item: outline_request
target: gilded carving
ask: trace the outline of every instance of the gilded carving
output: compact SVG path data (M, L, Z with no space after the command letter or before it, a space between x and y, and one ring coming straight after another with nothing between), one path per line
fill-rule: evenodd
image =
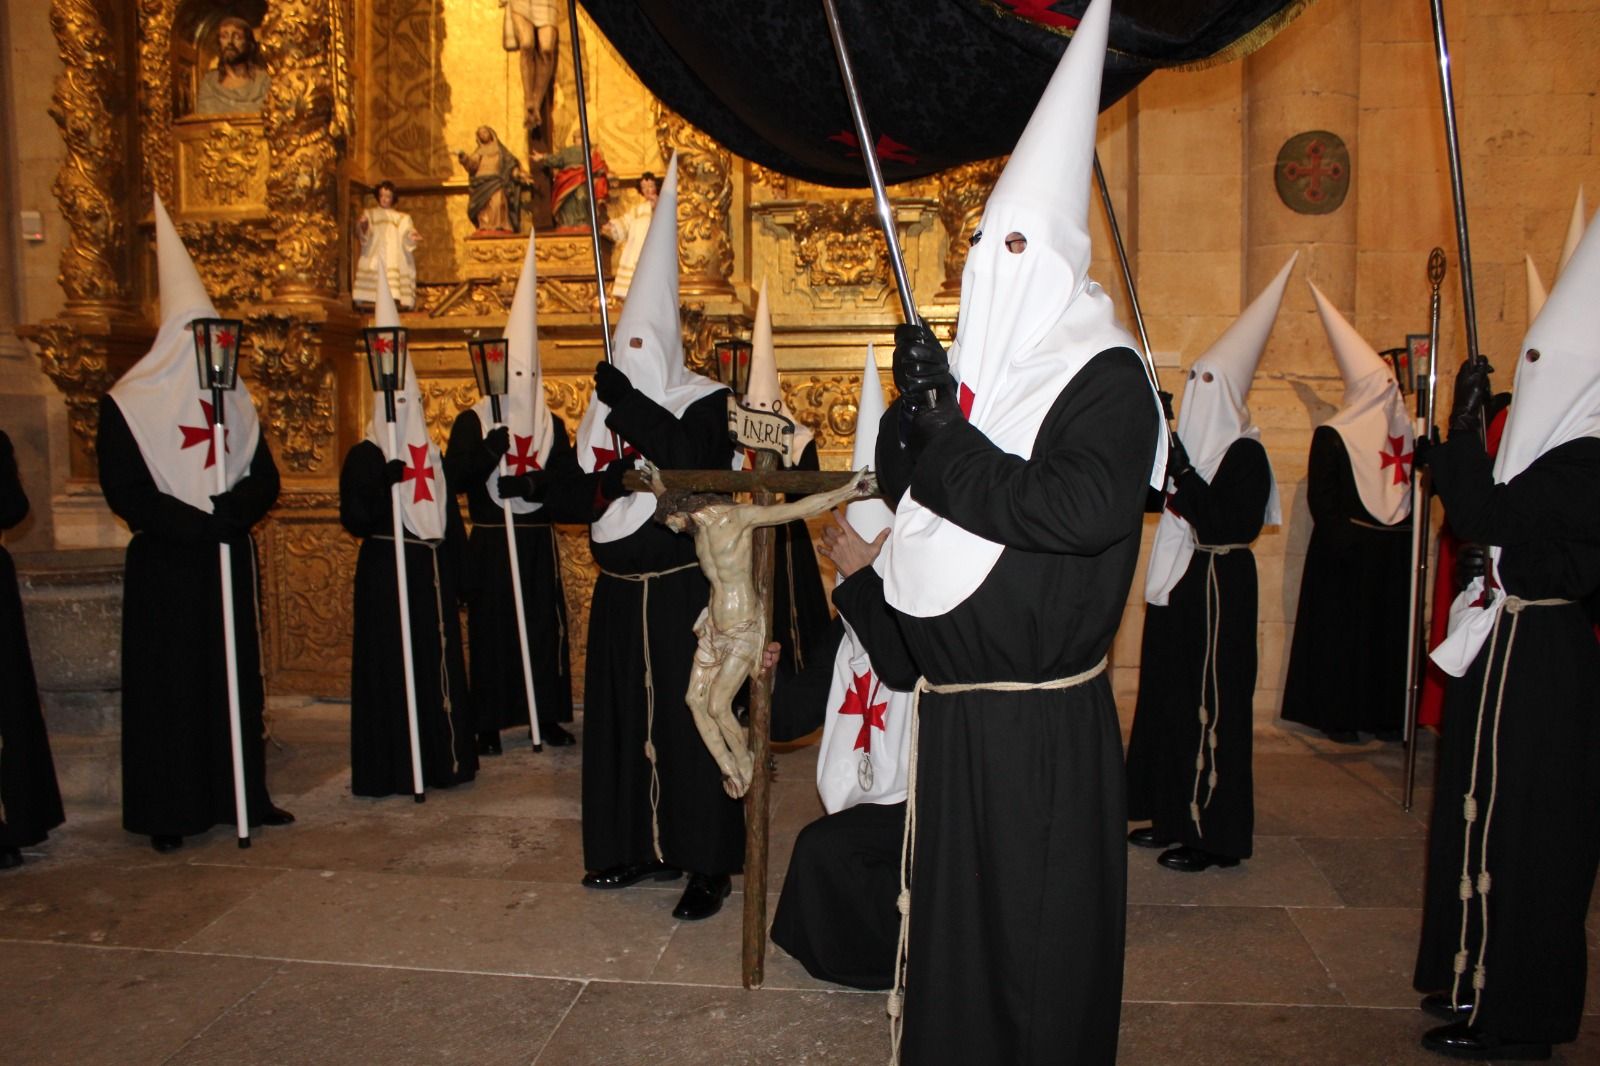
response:
M336 117L337 88L329 60L332 34L327 7L339 0L273 0L260 35L273 81L264 114L264 130L272 156L267 188L268 207L277 224L276 259L278 295L333 297L339 292L338 263L342 229L338 223L337 171L346 133Z
M195 174L205 191L207 199L218 205L226 206L246 197L253 177L261 160L263 145L255 131L242 129L224 121L211 131L202 144L195 165Z
M571 675L580 691L586 665L586 652L588 641L588 616L598 572L591 553L587 526L557 526L560 568L568 607L568 626Z
M259 388L254 390L277 455L292 471L309 474L324 463L327 447L337 431L332 369L324 360L313 329L293 316L269 312L249 316L245 336L249 349L248 365Z
M781 382L782 398L796 418L812 428L819 451L847 450L852 446L856 429L860 387L857 376L849 375L812 376L805 379L788 379Z
M658 102L656 107L656 133L664 159L678 151L678 196L679 250L682 273L682 290L687 293L721 293L729 291L734 259L730 233L733 157L715 141Z
M368 36L370 50L362 81L367 111L363 114L363 138L377 173L395 180L423 180L450 171L451 158L443 139L451 93L441 66L437 42L444 37L445 5L427 0L374 0L368 14L371 25L383 29Z
M806 204L796 211L792 229L795 240L794 254L812 287L824 287L887 283L889 273L886 247L872 201L868 199L849 199Z
M791 196L792 178L754 162L747 162L749 175L751 182L768 190L773 198L787 199Z
M453 421L461 412L472 407L480 398L476 383L471 378L464 380L419 381L430 435L442 452L445 447Z
M248 304L265 299L271 283L276 243L269 221L180 221L176 227L215 303L220 307Z
M69 304L121 302L128 298L127 272L123 267L127 243L124 219L125 153L120 131L123 122L122 103L126 98L105 0L54 0L49 17L63 64L49 111L65 142L65 156L52 188L72 235L62 253L59 280Z
M555 379L547 376L543 378L547 404L555 414L561 417L566 425L569 437L575 440L576 428L587 406L593 383L591 378L586 377Z
M29 338L38 346L42 370L65 396L70 431L78 438L86 456L93 457L98 426L99 399L115 383L118 373L108 365L103 346L88 342L69 321L57 320L44 324Z
M713 347L716 341L738 335L742 336L748 333L750 322L744 319L709 313L704 301L686 301L680 305L680 328L683 341L685 365L693 372L715 377L713 362Z
M269 658L274 676L293 673L303 685L310 680L327 690L344 690L349 683L353 626L351 610L351 581L358 549L357 542L342 530L334 517L322 517L304 512L330 509L337 514L337 496L318 494L314 497L285 497L272 524L264 576L269 593L267 600L271 613Z
M138 48L140 139L143 171L149 190L160 194L166 203L178 203L175 179L174 151L171 135L173 107L171 56L171 38L176 7L176 0L138 0Z
M960 281L971 236L976 230L983 208L1005 162L1002 157L963 164L941 172L936 177L940 205L939 214L948 236L944 266L945 280L940 296L947 299L952 293L959 294Z

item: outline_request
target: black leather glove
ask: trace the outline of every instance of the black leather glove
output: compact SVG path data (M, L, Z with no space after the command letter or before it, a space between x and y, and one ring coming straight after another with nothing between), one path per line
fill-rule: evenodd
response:
M496 483L499 496L503 499L521 498L527 500L535 500L542 496L545 486L545 474L539 470L521 475L501 476Z
M1173 395L1170 391L1157 389L1157 393L1165 420L1170 423L1174 419L1173 408Z
M601 471L599 479L599 491L606 500L614 500L629 494L633 491L625 486L623 482L624 475L635 466L634 459L630 456L613 460Z
M1416 437L1413 443L1412 464L1413 471L1419 471L1425 468L1429 463L1431 449L1440 443L1439 431L1437 426L1431 428L1427 434Z
M1180 436L1175 432L1169 435L1169 452L1166 468L1166 475L1175 488L1187 474L1194 473L1194 467Z
M1452 436L1457 432L1480 433L1483 427L1482 417L1484 408L1491 395L1489 375L1493 368L1486 360L1465 360L1456 376L1454 395L1449 425Z
M1458 549L1455 562L1455 578L1458 588L1465 588L1475 578L1485 577L1488 569L1488 549L1482 545L1464 542Z
M609 407L614 409L636 390L626 374L609 363L602 361L596 365L594 377L595 385L595 396Z
M913 412L907 444L911 461L914 465L928 444L941 433L965 419L959 405L955 389L946 387L924 395L931 396L931 402Z
M386 461L384 468L384 483L386 487L402 483L406 466L405 461L398 459Z
M506 454L510 449L510 428L502 425L491 430L484 436L484 444L486 448L496 459Z
M237 497L231 491L210 496L213 506L211 521L213 530L219 538L227 539L249 532L251 523Z
M893 375L896 386L902 395L923 397L931 390L949 390L953 385L947 356L942 346L926 324L920 321L915 324L904 324L896 328L893 362ZM921 402L913 400L911 405L919 407L932 400L925 399Z

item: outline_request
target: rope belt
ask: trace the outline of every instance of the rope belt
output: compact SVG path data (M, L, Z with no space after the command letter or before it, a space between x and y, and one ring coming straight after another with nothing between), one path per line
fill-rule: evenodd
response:
M911 909L911 870L914 862L920 703L924 692L942 695L982 691L1012 693L1069 689L1082 685L1101 675L1107 669L1108 661L1104 655L1095 665L1081 672L1063 678L1037 683L1011 681L937 684L921 677L914 686L911 713L907 775L907 805L900 866L900 891L896 902L900 917L893 986L888 998L887 1011L891 1019L891 1064L899 1063L902 1034Z
M448 731L452 776L459 775L459 762L453 716L453 707L449 681L448 656L442 597L442 585L439 566L438 549L443 542L405 536L405 544L429 548L432 566L439 648L439 677L441 704ZM371 538L393 542L392 534L374 533Z
M1481 993L1487 984L1486 952L1489 930L1488 898L1492 880L1487 861L1487 845L1497 793L1498 777L1498 742L1506 681L1521 614L1528 607L1560 606L1574 603L1571 599L1553 598L1529 600L1508 594L1492 628L1476 720L1471 770L1467 791L1463 798L1464 837L1463 858L1459 890L1461 917L1458 949L1453 962L1452 1005L1459 1006L1461 980L1466 973L1469 956L1467 943L1469 915L1474 894L1480 899L1480 942L1471 982L1475 991L1473 1009L1467 1024L1474 1024L1481 1006ZM1471 869L1473 827L1478 820L1477 783L1483 736L1483 722L1498 637L1505 614L1510 614L1512 621L1501 657L1501 675L1496 689L1490 737L1489 795L1480 836L1478 872L1474 879Z
M1408 533L1412 530L1409 522L1404 522L1393 525L1384 525L1351 517L1346 519L1350 524L1366 529L1391 533Z
M1205 595L1205 621L1206 629L1198 711L1200 729L1199 744L1195 760L1195 773L1189 811L1198 835L1202 837L1201 811L1208 808L1220 779L1217 767L1217 725L1220 718L1220 681L1217 666L1219 655L1221 608L1220 588L1215 569L1216 559L1236 551L1249 549L1249 544L1208 545L1195 543L1194 550L1207 556ZM1204 803L1200 802L1200 789L1202 778L1206 781L1207 791ZM1210 707L1206 706L1208 681L1210 689ZM1207 754L1211 769L1207 772Z
M649 637L648 608L650 581L698 567L698 561L683 564L666 570L631 574L619 574L601 568L600 573L606 577L642 584L641 614L647 711L647 733L644 750L651 769L650 789L652 844L657 862L665 862L660 840L659 817L660 785L657 754L653 739L655 712L655 695Z

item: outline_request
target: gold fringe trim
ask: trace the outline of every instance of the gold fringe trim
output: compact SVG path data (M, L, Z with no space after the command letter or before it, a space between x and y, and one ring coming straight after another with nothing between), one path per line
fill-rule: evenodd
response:
M1245 57L1267 44L1311 5L1316 0L1294 0L1248 32L1209 56L1200 59L1170 64L1154 63L1156 69L1171 70L1183 72L1203 70L1226 64ZM1031 27L1070 39L1076 31L1061 27L1052 27L1020 16L997 0L982 0L983 5L991 10L997 17L1026 23ZM1149 57L1109 47L1107 53L1145 62L1152 62Z

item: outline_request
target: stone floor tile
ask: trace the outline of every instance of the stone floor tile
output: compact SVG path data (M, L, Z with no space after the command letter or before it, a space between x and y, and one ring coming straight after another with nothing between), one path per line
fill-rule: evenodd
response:
M1171 871L1157 864L1158 850L1130 846L1128 850L1128 902L1142 904L1240 905L1261 906L1336 906L1340 901L1333 888L1290 837L1255 837L1253 857L1230 869L1213 868L1198 874Z
M1421 838L1333 838L1301 837L1296 841L1309 859L1334 888L1344 905L1354 907L1417 907L1421 905L1425 871L1425 840Z
M48 863L28 864L18 871L0 877L0 936L21 940L43 940L157 948L176 946L277 879L281 871L192 866L176 856L160 856L146 849L143 856L131 848L125 853L130 865L83 863L55 866Z
M646 979L675 928L670 915L677 893L641 887L615 892L597 892L570 885L374 874L294 871L283 874L271 893L262 893L183 945L186 950L235 953L309 961L346 962L479 972L578 978Z
M589 984L534 1066L615 1066L619 1064L716 1064L720 1066L814 1066L819 1063L851 1066L888 1061L889 1027L882 994L712 988L700 986L596 982Z
M1335 1004L1343 1002L1325 970L1284 909L1255 907L1133 906L1129 908L1123 999L1168 1002Z
M1130 1003L1124 1004L1117 1066L1324 1066L1438 1066L1446 1061L1420 1047L1420 1037L1431 1021L1418 1010L1387 1010L1273 1005L1267 1006Z
M1419 909L1349 907L1336 909L1308 908L1290 909L1289 914L1347 1002L1357 1007L1415 1008L1420 996L1412 989L1412 976L1421 921Z
M471 1064L475 1066L525 1066L534 1060L582 989L582 983L557 980L343 966L284 964L276 975L232 1007L167 1062L173 1065L227 1063L231 1066L319 1066L329 1063Z
M650 977L653 982L742 987L742 924L744 895L735 891L718 915L704 921L679 923ZM799 963L769 939L766 943L763 987L769 989L799 989L832 990L840 986L812 978ZM767 925L769 929L777 900L776 893L768 898Z
M1420 837L1425 835L1425 821L1406 812L1392 799L1352 778L1347 785L1336 787L1325 786L1256 788L1256 831L1257 835L1339 837Z
M276 962L53 944L0 943L0 1056L14 1066L126 1066L133 1063L160 1063L276 972Z

